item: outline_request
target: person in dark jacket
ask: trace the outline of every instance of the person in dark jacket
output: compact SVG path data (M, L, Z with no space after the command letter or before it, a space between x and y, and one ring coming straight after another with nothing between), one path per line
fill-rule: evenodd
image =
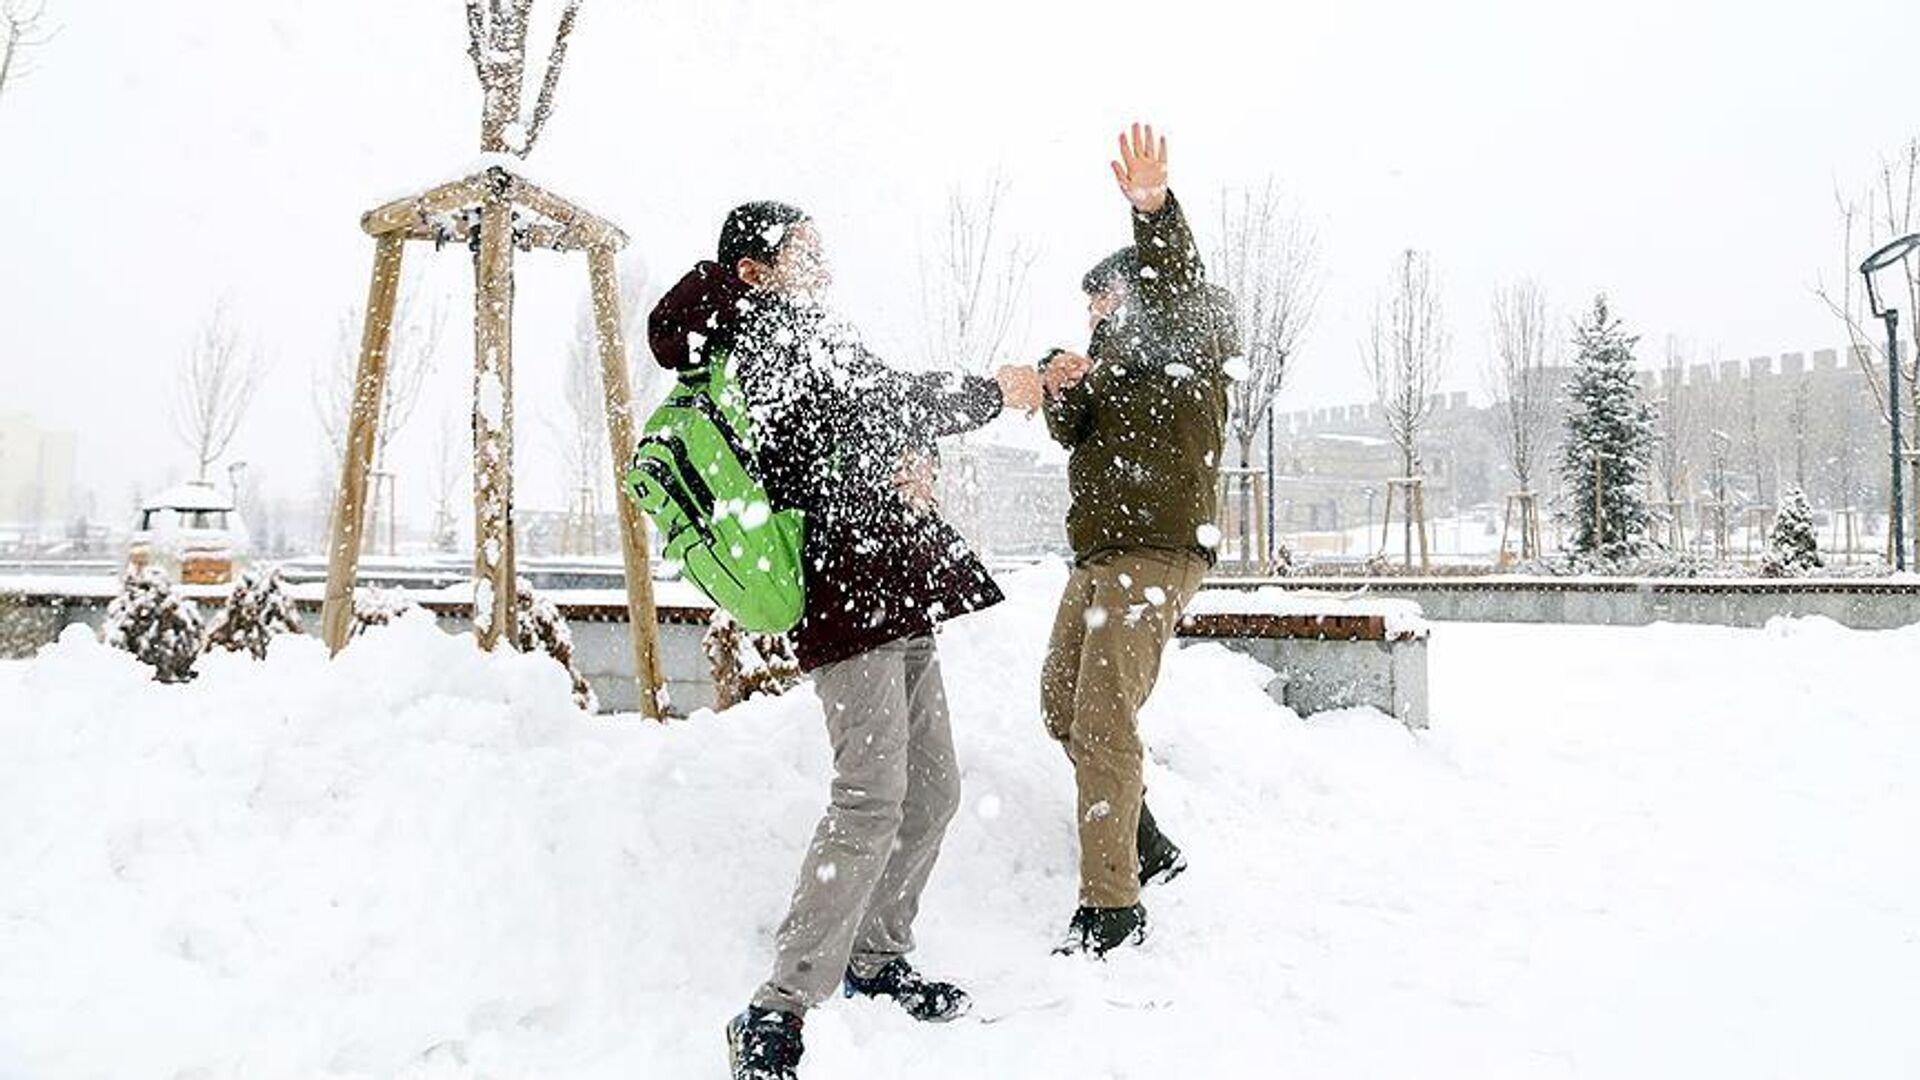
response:
M803 511L804 615L792 635L798 662L813 676L835 756L831 801L805 857L788 913L779 930L773 974L727 1028L735 1076L741 1080L791 1080L802 1050L802 1017L835 991L892 998L918 1020L949 1021L968 1009L968 995L952 983L926 979L908 962L918 905L959 798L958 777L934 633L940 623L1003 599L988 571L937 511L930 492L935 441L983 426L1007 408L1038 409L1043 394L1034 368L1003 367L994 378L899 372L877 358L819 303L830 280L816 228L804 212L780 203L751 203L733 210L722 229L717 261L696 266L656 307L649 319L649 342L661 364L680 368L727 358L746 399L761 480L776 508Z
M1146 912L1138 900L1142 885L1169 879L1185 867L1184 857L1145 808L1138 712L1156 684L1162 654L1214 559L1216 490L1228 408L1226 362L1239 348L1230 294L1208 285L1190 228L1168 186L1165 141L1137 125L1121 137L1114 173L1131 208L1135 243L1100 261L1083 280L1093 328L1087 357L1056 352L1045 365L1049 433L1070 452L1068 532L1076 560L1058 610L1042 674L1042 706L1048 731L1066 750L1076 770L1081 894L1061 951L1096 954L1145 938Z

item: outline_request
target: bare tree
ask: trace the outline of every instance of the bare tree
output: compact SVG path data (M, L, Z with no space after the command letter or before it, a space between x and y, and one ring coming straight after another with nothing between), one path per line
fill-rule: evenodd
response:
M930 358L939 366L967 372L981 372L1000 359L1016 320L1035 253L1002 233L1002 206L1008 190L1006 180L995 175L980 191L971 193L957 187L949 192L945 223L936 245L922 254L922 303Z
M1421 433L1431 416L1449 345L1438 285L1429 254L1409 249L1400 256L1384 296L1376 302L1368 338L1362 345L1363 360L1381 405L1389 438L1402 457L1402 480L1407 482L1409 509L1405 522L1406 559L1411 562L1418 492L1419 460L1417 445ZM1425 544L1424 522L1420 541Z
M1821 283L1816 292L1846 328L1861 373L1880 412L1890 424L1894 409L1901 411L1903 434L1902 452L1913 465L1911 487L1920 485L1920 384L1920 267L1920 260L1910 258L1879 273L1876 280L1886 302L1903 310L1907 332L1899 361L1906 391L1902 401L1889 402L1886 375L1888 360L1884 333L1869 311L1868 296L1856 269L1863 258L1886 242L1920 230L1920 137L1908 141L1894 156L1882 159L1878 172L1865 190L1853 196L1835 194L1841 224L1842 256L1838 286ZM1920 552L1920 498L1912 499L1913 541Z
M1555 390L1550 370L1558 339L1552 332L1546 295L1535 281L1523 280L1496 290L1492 304L1494 346L1484 374L1507 465L1520 492L1531 492L1551 426Z
M590 304L581 307L567 351L564 385L565 419L548 423L563 448L563 460L570 480L570 526L584 532L590 553L598 553L594 541L600 508L609 505L607 497L618 497L617 478L610 476L605 392L594 312ZM659 293L644 264L636 258L624 261L620 275L622 338L630 346L629 377L637 409L649 405L664 379L664 372L645 355L643 323Z
M1240 469L1250 468L1253 442L1284 383L1289 362L1312 321L1323 283L1317 235L1310 224L1284 202L1271 178L1259 190L1223 191L1221 231L1213 263L1213 279L1232 294L1243 353L1229 395L1229 432L1235 441ZM1242 484L1239 519L1241 551L1250 551L1248 533L1253 515L1251 487Z
M1693 478L1700 414L1698 398L1703 388L1688 386L1686 382L1692 348L1671 334L1666 340L1662 379L1662 395L1657 407L1658 434L1655 454L1663 505L1660 515L1667 523L1666 543L1673 548L1676 536L1684 542L1684 527L1680 517L1689 495Z
M435 505L432 541L434 549L442 553L451 553L457 549L459 539L458 519L455 512L455 499L466 478L465 466L469 463L468 433L453 410L445 408L440 415L436 432L434 455L434 479Z
M371 521L362 539L369 548L383 532L388 536L388 554L392 554L397 511L389 453L390 444L412 417L437 356L448 315L438 300L421 305L412 282L403 282L391 329L385 378L374 429L373 473L377 481ZM365 315L357 303L342 311L337 323L337 344L313 383L314 405L334 459L343 459L357 378L357 367Z
M537 98L530 114L523 109L527 39L534 0L465 0L470 57L483 93L482 150L488 153L512 153L524 158L532 149L550 117L571 34L582 0L567 0L558 23Z
M224 454L243 421L257 387L259 356L252 346L243 346L228 322L224 308L217 306L203 323L183 361L176 390L174 417L178 433L196 458L196 478L206 482L210 465Z
M44 20L45 8L41 0L0 0L0 97L4 97L5 91L11 83L30 73L29 54L53 40L54 32L46 27Z
M937 366L956 371L984 373L1002 359L1020 312L1026 281L1036 253L1005 233L1003 213L1008 183L997 174L974 192L957 186L949 190L943 227L932 244L921 249L921 296L928 357ZM969 440L963 438L939 479L941 500L947 517L963 534L980 541L983 487Z

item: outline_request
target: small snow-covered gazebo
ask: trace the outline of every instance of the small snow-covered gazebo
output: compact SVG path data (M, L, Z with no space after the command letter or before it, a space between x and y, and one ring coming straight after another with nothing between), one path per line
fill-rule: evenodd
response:
M548 120L580 0L567 0L531 116L521 120L526 42L532 0L467 0L469 52L484 95L481 162L469 174L366 212L360 225L375 241L374 261L340 483L332 521L328 578L322 618L324 640L335 653L345 647L352 626L353 600L370 474L403 255L408 240L458 246L473 253L476 287L473 415L476 546L473 620L478 645L490 651L512 631L517 599L513 511L513 271L516 252L540 250L586 254L614 471L618 478L634 443L630 387L615 262L628 237L611 223L525 178L517 169ZM657 630L645 526L632 499L620 498L620 508L629 614L641 711L658 719L666 709L657 657Z

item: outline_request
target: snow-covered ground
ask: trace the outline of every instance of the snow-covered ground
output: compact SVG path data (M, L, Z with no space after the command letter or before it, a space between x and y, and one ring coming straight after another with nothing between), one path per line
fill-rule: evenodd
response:
M1856 633L1825 622L1781 622L1762 631L1438 625L1432 640L1434 730L1417 737L1372 711L1299 719L1267 700L1259 666L1209 643L1178 650L1146 715L1153 804L1195 861L1188 876L1147 896L1157 931L1145 950L1098 965L1046 955L1073 903L1070 773L1041 733L1033 692L1058 566L1012 575L1009 603L952 631L943 647L968 793L920 920L922 966L972 986L976 1017L926 1028L879 1002L834 1002L810 1016L804 1077L1024 1078L1219 1077L1406 1078L1909 1077L1920 1056L1920 726L1909 684L1920 630ZM574 714L561 672L541 658L486 657L416 620L376 632L330 666L312 640L281 639L267 664L216 656L193 685L165 688L76 632L32 661L0 664L0 1077L722 1077L722 1024L766 972L771 934L825 792L827 753L810 692L668 727Z

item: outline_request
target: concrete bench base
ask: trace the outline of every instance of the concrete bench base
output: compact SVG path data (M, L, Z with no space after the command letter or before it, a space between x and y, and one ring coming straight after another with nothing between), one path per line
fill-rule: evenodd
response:
M1425 729L1429 722L1427 683L1427 641L1419 640L1398 642L1291 639L1223 639L1221 643L1272 668L1277 674L1267 691L1272 698L1303 717L1330 710L1370 706L1396 718L1411 729Z
M1196 602L1196 611L1182 619L1182 639L1215 641L1261 662L1277 674L1267 691L1274 699L1304 717L1334 709L1370 706L1398 719L1411 729L1425 729L1429 724L1427 664L1428 627L1415 613L1402 609L1393 616L1359 611L1359 606L1326 599L1325 604L1341 613L1318 614L1311 611L1316 599L1291 595L1278 605L1291 609L1284 613L1234 610L1232 594L1216 593Z

